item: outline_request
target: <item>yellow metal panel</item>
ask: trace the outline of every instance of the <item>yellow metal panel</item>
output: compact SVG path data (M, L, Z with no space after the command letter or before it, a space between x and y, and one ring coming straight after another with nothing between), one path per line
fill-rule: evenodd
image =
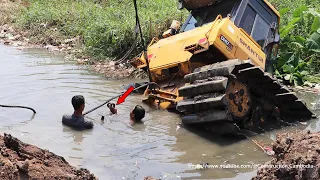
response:
M222 21L213 28L209 38L210 43L215 45L215 47L219 49L228 59L235 59L234 55L236 51L235 40L235 34L234 30L233 33L229 30L228 25L233 25L229 18L224 18ZM232 44L233 47L230 51L227 46L220 38L221 34L222 35ZM237 29L234 26L233 30Z
M263 70L265 69L266 57L262 50L253 43L244 33L240 32L237 43L238 44L238 48L236 53L236 57L242 60L250 59L256 66L260 66Z
M265 54L261 49L261 48L252 38L239 28L235 26L229 18L224 18L221 23L217 24L215 28L213 28L209 40L212 43L229 59L235 59L246 60L251 59L255 65L259 66L263 69L265 69L265 62L266 58ZM222 42L219 35L223 35L233 46L232 50L228 49L227 45Z
M194 44L198 43L199 39L205 38L205 34L210 30L211 26L214 23L210 23L206 25L177 35L162 39L155 44L149 47L148 50L148 55L153 55L153 56L150 60L150 70L154 70L161 67L161 68L187 61L191 58L192 54L189 52L184 50L185 47Z
M172 107L172 103L168 102L161 102L159 105L160 108L164 110L165 109L170 109L168 108Z

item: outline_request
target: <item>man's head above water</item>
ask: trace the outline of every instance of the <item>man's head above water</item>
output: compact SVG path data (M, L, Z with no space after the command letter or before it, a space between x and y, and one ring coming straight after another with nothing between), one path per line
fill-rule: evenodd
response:
M81 114L84 109L85 105L85 100L83 96L81 95L77 95L73 97L71 101L75 112L81 112Z
M136 122L141 122L141 121L145 116L145 109L140 105L136 105L134 109L131 111L130 116L131 120L135 121Z
M74 112L71 116L69 115L64 115L62 118L62 123L72 128L74 128L78 130L85 129L89 129L93 128L93 123L90 121L85 120L85 118L82 113L85 107L85 100L83 96L81 95L77 95L73 97L72 98L71 102L74 108Z

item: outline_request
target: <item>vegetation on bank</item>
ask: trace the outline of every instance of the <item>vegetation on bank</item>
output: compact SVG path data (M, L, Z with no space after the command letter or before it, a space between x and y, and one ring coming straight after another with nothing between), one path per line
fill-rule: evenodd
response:
M141 48L140 43L134 41L135 12L132 0L50 0L45 1L41 0L0 0L1 1L15 1L11 8L1 8L0 15L5 14L0 22L0 25L10 20L24 31L28 31L31 40L38 43L51 44L59 45L65 39L79 37L85 53L96 59L108 59L117 58L125 54L132 44L137 43L137 48L133 51L132 55L136 55L141 52ZM282 78L295 85L300 85L310 82L320 83L320 11L319 0L269 0L281 12L281 25L280 29L281 41L279 49L277 69L276 73L278 77ZM177 0L152 0L138 1L139 13L144 35L145 41L148 42L155 36L157 36L167 29L173 19L182 21L186 18L187 12L177 10ZM20 4L20 9L17 8L17 3ZM8 13L10 9L14 13Z
M270 1L278 8L281 15L281 20L280 31L281 41L279 49L277 69L276 73L278 77L282 78L292 84L297 85L301 85L309 83L320 83L320 13L319 0L305 0L299 1L281 0L283 1L275 0Z
M5 24L14 22L15 19L20 15L19 12L21 9L21 4L16 3L11 1L12 0L0 0L0 26Z
M32 32L31 36L31 40L42 43L51 43L52 39L56 40L55 44L60 44L59 40L79 36L85 48L85 52L97 59L104 59L108 57L119 57L125 53L134 42L135 12L132 0L89 0L85 1L79 0L25 0L25 6L21 14L15 21L19 26ZM164 31L173 19L180 20L184 12L177 10L177 4L175 0L149 0L145 1L137 1L140 19L145 39L147 43L156 35ZM137 54L141 49L138 43L138 49L132 54Z

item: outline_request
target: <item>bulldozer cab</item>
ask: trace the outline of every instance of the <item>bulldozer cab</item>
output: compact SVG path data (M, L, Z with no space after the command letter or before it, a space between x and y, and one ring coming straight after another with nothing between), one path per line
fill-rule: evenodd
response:
M218 1L214 0L208 1L209 0L196 1L186 0L181 2L182 6L189 10L190 14L186 21L181 28L180 32L185 32L204 25L211 22L215 20L218 15L222 15L222 17L227 17L229 16L236 26L244 30L264 49L271 43L278 43L279 41L278 26L279 28L279 14L267 1L261 0L238 0Z

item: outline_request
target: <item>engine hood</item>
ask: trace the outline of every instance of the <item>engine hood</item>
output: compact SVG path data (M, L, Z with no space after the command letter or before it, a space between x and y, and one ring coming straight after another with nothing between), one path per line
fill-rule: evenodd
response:
M172 36L164 39L162 39L148 48L148 53L150 70L159 69L157 68L165 67L172 64L176 64L187 61L190 59L193 54L183 49L188 46L198 43L200 39L206 38L206 34L210 31L212 27L214 22L212 22L198 28Z

